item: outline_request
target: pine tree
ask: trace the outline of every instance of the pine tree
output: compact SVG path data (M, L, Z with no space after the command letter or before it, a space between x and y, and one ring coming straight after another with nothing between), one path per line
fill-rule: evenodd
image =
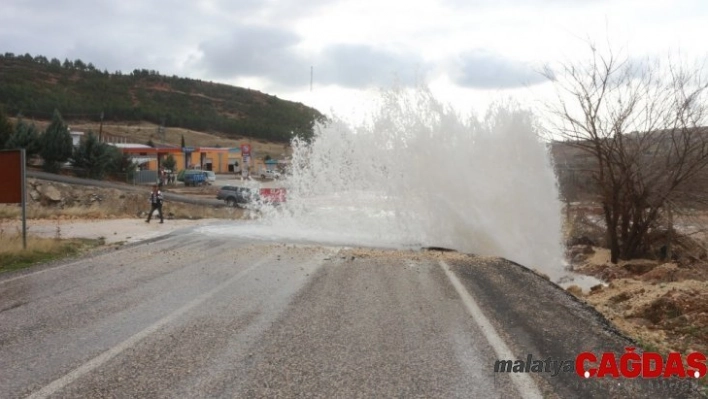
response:
M116 147L108 145L107 148L107 152L110 157L108 173L109 172L120 174L124 174L128 180L132 177L137 169L137 165L133 161L132 157L128 154L124 153Z
M10 149L18 149L25 148L26 156L28 160L33 156L39 153L40 146L39 143L39 135L38 130L34 124L29 124L25 122L21 115L18 115L18 119L13 132L5 144L5 148Z
M47 128L45 132L40 137L40 154L44 161L43 169L46 171L54 173L58 172L62 163L67 161L72 156L73 148L71 136L68 127L64 122L58 110L55 110L53 115L51 124Z
M7 117L3 109L0 107L0 149L6 148L5 147L10 138L13 133L13 128L12 124Z
M172 154L168 154L164 161L162 162L162 166L166 169L173 171L174 171L176 165L176 161L173 155Z
M90 131L88 135L75 150L71 161L74 166L85 170L87 177L97 179L102 179L109 170L113 167L112 162L112 155L108 144L99 142L98 138Z

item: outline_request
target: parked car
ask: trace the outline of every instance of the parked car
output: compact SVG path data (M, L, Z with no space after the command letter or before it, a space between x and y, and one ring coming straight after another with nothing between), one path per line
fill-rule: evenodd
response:
M219 200L224 200L228 206L232 207L237 206L242 207L258 198L258 194L249 188L245 187L231 186L222 186L215 197Z
M183 170L178 174L177 179L179 181L183 181L186 186L194 186L207 184L207 176L205 172L201 170Z
M279 179L281 174L277 171L273 170L263 170L260 175L262 179Z
M177 175L176 178L177 181L182 182L184 181L184 177L187 171L188 170L180 170Z

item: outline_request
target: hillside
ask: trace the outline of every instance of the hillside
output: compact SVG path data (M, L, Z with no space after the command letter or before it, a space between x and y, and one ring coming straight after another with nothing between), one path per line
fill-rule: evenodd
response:
M161 75L157 71L135 70L128 74L98 70L91 64L79 60L62 62L57 59L48 60L45 56L0 54L0 104L10 116L22 113L25 117L45 120L50 118L54 109L58 109L69 123L77 120L98 122L103 114L105 123L150 122L172 128L183 128L203 132L215 133L233 139L247 137L278 142L287 142L294 136L311 137L315 121L325 118L320 112L302 104L284 100L257 91L199 80Z
M104 122L102 126L99 122L82 120L77 119L69 123L69 127L73 131L87 132L91 131L97 134L100 130L104 137L108 136L108 141L123 140L130 143L148 144L149 140L156 144L163 144L180 146L183 137L187 147L238 147L242 144L251 144L253 156L262 158L266 156L276 159L284 158L291 155L291 149L289 143L278 142L259 139L253 139L246 137L239 139L225 137L221 135L181 128L166 127L163 135L159 134L159 125L149 122ZM33 122L40 131L44 131L51 121L34 120ZM10 117L10 122L14 124L18 119Z

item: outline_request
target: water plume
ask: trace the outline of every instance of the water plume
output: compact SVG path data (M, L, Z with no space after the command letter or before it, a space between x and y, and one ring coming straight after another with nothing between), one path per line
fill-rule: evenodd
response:
M310 142L295 140L290 174L287 179L288 201L284 206L262 209L265 216L263 223L274 237L347 245L411 248L427 246L438 246L481 255L501 256L541 271L555 279L562 274L561 210L556 181L546 144L538 138L534 114L513 104L498 104L491 107L483 118L473 117L463 118L450 107L437 101L427 88L414 90L392 89L382 93L378 109L367 121L355 127L334 116L327 125L317 127L314 139Z

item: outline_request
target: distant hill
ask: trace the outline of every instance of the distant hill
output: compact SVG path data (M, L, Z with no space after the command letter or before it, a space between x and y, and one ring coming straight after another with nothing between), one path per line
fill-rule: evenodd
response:
M79 60L62 62L55 58L50 60L43 56L5 54L0 54L0 104L10 116L20 113L26 117L40 119L50 119L54 109L58 109L66 120L99 121L103 112L105 122L144 121L223 135L230 138L249 137L278 142L288 142L293 136L312 137L315 120L324 120L324 116L315 109L256 91L227 85L173 76L169 77L152 70L135 70L128 74L98 70L91 64Z

